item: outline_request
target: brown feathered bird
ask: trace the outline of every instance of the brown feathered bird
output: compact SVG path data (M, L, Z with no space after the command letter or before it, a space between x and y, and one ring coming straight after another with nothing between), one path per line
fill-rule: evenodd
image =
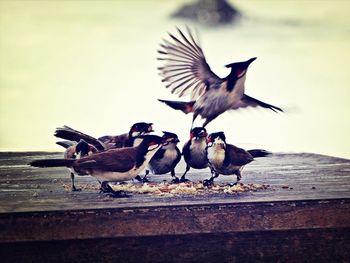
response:
M135 147L127 147L116 149L112 149L76 159L45 159L32 161L29 165L36 167L67 167L73 169L76 174L83 175L90 175L96 178L101 184L101 191L108 193L116 197L121 197L126 196L121 192L115 191L109 186L108 182L120 182L130 180L136 177L140 171L144 169L154 155L163 144L163 138L155 135L144 135L141 143Z
M136 138L148 134L153 131L152 124L153 123L139 122L133 124L128 133L123 134L119 135L108 135L97 138L91 136L76 130L70 127L66 126L61 127L57 128L54 135L57 137L67 140L79 142L81 139L92 145L100 151L115 148L130 147L138 145L141 141Z
M98 152L97 148L90 144L89 144L83 140L81 140L77 143L78 142L68 141L60 141L55 143L65 148L64 157L66 159L79 159L85 156L91 155ZM71 182L71 190L74 191L80 191L81 189L75 187L75 176L74 169L68 168L70 172Z
M188 94L191 94L191 101L187 102L163 100L158 100L177 110L181 110L185 113L193 113L192 126L194 121L198 115L205 119L203 126L204 127L221 114L228 110L233 110L241 108L258 106L269 109L276 112L282 109L256 99L245 94L245 83L246 75L249 65L256 59L255 57L243 62L237 62L226 65L231 71L226 77L222 78L213 73L207 63L203 52L201 48L195 40L191 32L187 27L188 37L178 28L179 37L169 33L171 41L165 40L158 51L161 56L157 59L162 61L164 65L158 68L160 74L163 78L162 80L171 91L181 97Z
M206 185L210 185L213 184L214 179L220 175L237 175L237 180L234 184L241 180L241 171L245 165L251 162L258 157L264 157L270 155L271 153L265 150L257 149L247 151L241 148L239 148L231 144L226 144L226 138L224 132L216 132L209 135L207 139L207 152L208 164L211 169L212 173L212 177L209 179L202 182Z

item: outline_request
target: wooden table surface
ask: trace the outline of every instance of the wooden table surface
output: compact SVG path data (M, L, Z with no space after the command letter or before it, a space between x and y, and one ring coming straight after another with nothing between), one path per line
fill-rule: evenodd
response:
M303 153L299 154L276 154L266 158L260 158L245 167L242 173L242 183L252 183L269 185L268 189L255 192L247 192L235 195L218 194L190 196L164 197L144 194L136 194L128 198L110 198L100 194L95 190L84 190L80 192L71 192L63 184L70 185L70 177L67 168L33 168L27 165L32 159L47 158L60 158L63 153L46 153L35 152L31 153L0 153L0 201L0 213L32 211L72 210L83 209L164 206L203 204L240 203L253 202L266 202L308 200L341 199L350 198L350 160L320 155ZM210 177L209 169L197 170L192 169L188 174L187 178L193 181L200 181ZM89 176L76 177L76 185L92 184L98 186L97 180ZM172 176L168 175L150 175L149 179L154 182L165 180L170 181ZM235 182L235 176L221 176L214 181L218 183ZM184 165L182 161L177 168L177 175L180 176L184 170Z
M350 254L350 160L314 154L301 153L295 154L275 154L266 158L260 158L244 168L242 175L242 183L266 184L269 188L253 192L245 192L237 194L209 194L174 196L170 197L145 194L134 194L128 198L112 198L99 193L97 180L88 176L76 178L76 186L94 185L96 189L84 189L80 192L69 192L70 178L68 170L64 168L32 168L27 165L32 159L61 157L63 153L34 153L0 153L0 257L7 262L139 262L141 254L144 262L305 262L306 257L308 262L349 262ZM209 169L205 170L191 170L188 175L188 180L197 181L209 178ZM222 184L236 181L234 176L221 176L214 182ZM150 175L149 180L159 182L171 179L170 175L156 176ZM178 176L185 170L182 162L177 169Z

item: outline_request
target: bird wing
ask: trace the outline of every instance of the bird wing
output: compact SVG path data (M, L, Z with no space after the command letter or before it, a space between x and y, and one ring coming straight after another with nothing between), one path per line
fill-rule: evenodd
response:
M200 46L196 42L189 28L187 28L188 34L187 38L182 31L177 28L181 38L176 37L172 34L168 33L172 40L172 42L163 39L164 43L160 44L162 50L158 50L158 53L162 55L157 59L165 62L162 67L158 67L161 76L163 77L162 82L167 82L166 87L171 89L171 92L176 94L181 97L191 92L191 100L195 100L203 94L208 89L218 87L222 83L222 79L212 72L206 61L204 54Z
M177 158L174 160L173 165L176 165L180 162L181 158L181 153L178 147L175 148L177 152Z
M259 106L260 107L267 108L275 112L279 111L282 112L284 111L280 108L267 103L261 101L249 96L245 94L244 94L242 98L236 103L235 103L231 109L235 109L249 107L255 107Z
M132 148L122 148L120 149L114 149L99 153L79 159L75 164L75 168L80 170L89 169L93 169L107 171L122 172L126 172L133 168L135 164L136 160L136 151Z
M65 126L57 128L56 128L54 136L67 140L79 142L82 139L86 141L88 143L93 145L99 150L104 150L105 146L102 142L97 139L93 137L83 133L65 125Z
M97 139L99 140L106 144L114 144L115 149L116 148L119 148L126 147L125 143L126 143L129 138L128 133L123 134L114 136L104 136Z
M254 159L251 154L250 154L246 151L243 149L230 144L226 144L226 151L224 162L225 165L232 165L241 166L251 162Z
M190 140L186 142L183 147L182 151L182 155L183 155L185 160L191 159L190 158L190 150L191 140Z

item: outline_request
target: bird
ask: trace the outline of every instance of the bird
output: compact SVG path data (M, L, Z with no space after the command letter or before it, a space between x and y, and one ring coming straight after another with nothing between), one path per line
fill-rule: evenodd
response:
M190 168L199 169L203 169L208 167L207 154L206 150L207 142L206 143L208 133L204 127L193 127L190 132L190 138L184 145L182 150L182 154L186 163L186 169L184 173L180 179L180 182L184 182L189 181L185 177Z
M133 179L139 172L143 170L163 144L163 138L156 135L143 135L142 141L138 146L132 147L116 148L82 157L79 159L47 159L35 160L29 163L32 167L67 167L73 169L76 174L83 175L90 175L96 178L101 183L101 191L115 197L126 197L125 193L122 191L114 191L108 182L121 182Z
M64 158L67 159L79 159L82 157L86 156L91 155L98 152L97 148L81 139L77 144L77 142L67 141L59 141L55 143L57 144L65 148L67 149L64 153ZM79 191L82 189L76 188L74 181L75 181L75 174L73 169L69 168L67 169L70 171L70 175L72 184L71 189L73 191Z
M179 178L175 174L175 168L181 159L181 153L177 145L180 141L175 133L169 132L164 130L162 138L163 138L165 142L161 148L157 152L150 161L146 170L146 173L144 177L137 176L136 179L143 182L148 182L147 176L151 170L151 172L156 175L165 174L170 172L174 182L179 182Z
M231 144L226 143L226 137L224 132L216 132L208 135L207 141L207 152L208 164L212 171L212 176L210 179L204 180L203 184L207 186L212 185L215 178L217 178L220 174L225 175L236 175L237 181L233 185L237 184L241 179L241 171L245 165L251 162L258 157L264 157L270 155L271 153L265 150L259 149L249 150L247 151L241 148L235 146Z
M256 60L256 56L245 61L231 63L224 66L230 69L230 73L225 78L220 78L212 71L207 62L201 47L195 40L190 29L187 27L188 37L178 28L179 37L169 33L170 41L166 40L160 44L159 55L158 59L164 64L158 68L159 73L162 77L162 82L166 83L166 88L168 88L180 97L190 94L191 100L187 102L159 99L159 101L164 103L174 109L182 111L186 114L193 113L192 126L196 118L200 115L204 120L203 127L223 113L229 110L235 110L241 108L258 106L269 109L275 112L284 112L281 108L272 105L261 101L245 94L245 81L248 68L252 62Z
M128 133L123 134L114 136L108 135L103 136L98 138L93 137L71 128L72 127L65 126L57 128L54 135L57 137L64 139L78 142L82 139L88 143L92 145L100 151L103 151L109 149L116 148L129 147L138 145L141 142L137 138L142 135L146 135L154 131L152 127L153 123L139 122L133 124Z

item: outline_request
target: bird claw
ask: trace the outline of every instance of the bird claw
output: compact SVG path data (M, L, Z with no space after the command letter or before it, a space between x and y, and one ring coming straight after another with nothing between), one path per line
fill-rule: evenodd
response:
M191 180L181 177L180 180L180 182L189 182Z
M180 179L177 177L176 177L170 181L172 182L170 183L175 183L176 184L180 183Z
M207 179L203 181L203 185L207 187L214 185L213 184L213 180Z
M108 196L115 198L126 198L132 196L128 194L124 191L115 191L106 193Z
M116 198L130 197L131 196L124 191L117 191L113 190L111 186L107 183L102 182L100 189L100 194L103 193L111 197Z
M83 190L81 188L77 188L74 186L72 186L71 191L74 192L78 192Z
M148 183L149 182L149 178L148 180L146 176L145 175L142 179L141 176L137 175L134 179L135 179L140 182L144 183Z

